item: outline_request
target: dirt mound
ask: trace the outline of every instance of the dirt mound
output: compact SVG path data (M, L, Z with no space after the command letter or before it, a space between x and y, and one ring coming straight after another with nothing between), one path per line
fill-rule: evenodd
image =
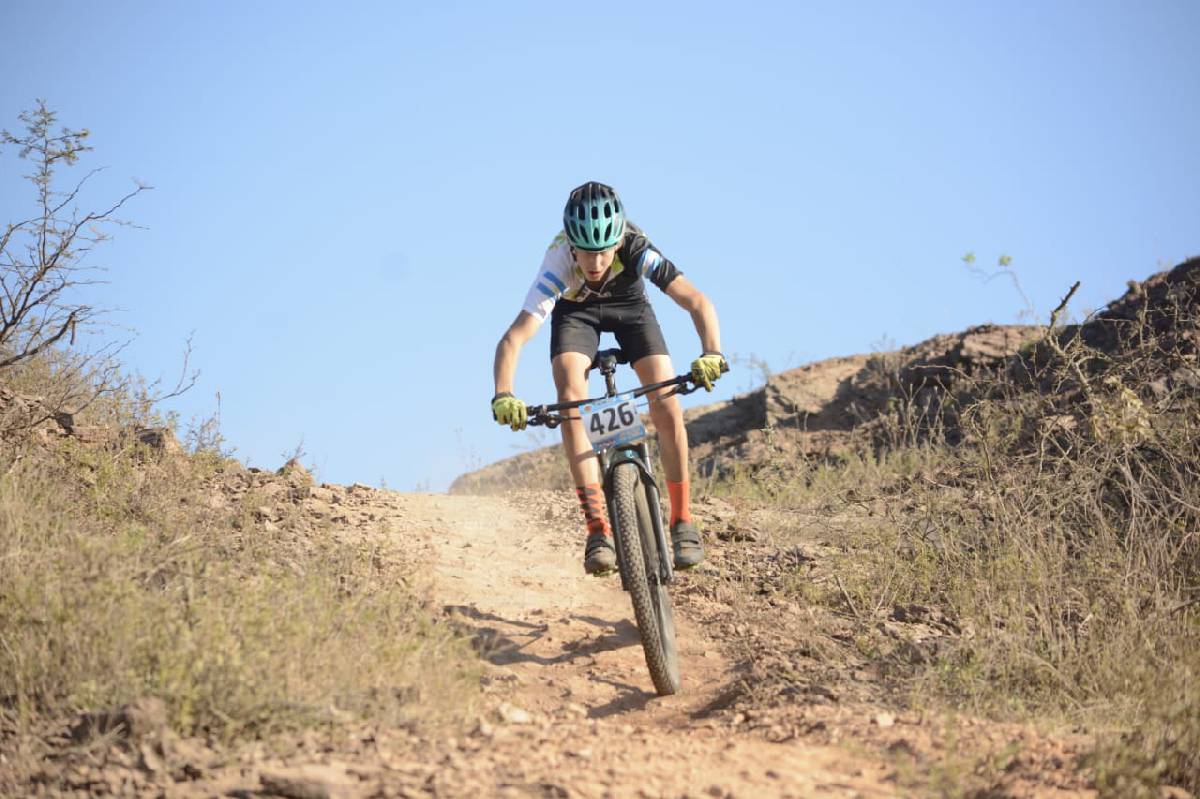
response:
M1200 351L1200 329L1197 312L1200 308L1200 257L1190 259L1170 270L1158 273L1141 282L1129 281L1127 292L1079 329L1084 341L1091 347L1107 354L1118 353L1129 345L1128 334L1143 323L1142 335L1152 335L1161 339L1162 349L1178 350L1193 355Z
M448 493L464 495L483 495L504 493L511 490L541 488L562 490L571 488L569 471L560 447L557 443L502 460L479 469L459 476L451 485Z
M856 432L894 408L896 397L930 406L935 396L960 376L1000 367L1040 332L1037 327L984 325L950 335L940 335L899 351L833 358L772 375L763 387L724 402L688 411L685 416L694 467L702 477L733 468L756 470L774 459L804 457L835 458L862 444ZM557 444L513 457L460 476L449 489L452 494L486 494L522 488L568 488L569 477Z

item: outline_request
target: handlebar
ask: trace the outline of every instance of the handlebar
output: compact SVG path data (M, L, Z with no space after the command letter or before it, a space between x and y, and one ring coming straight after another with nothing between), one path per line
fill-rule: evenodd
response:
M589 403L596 402L609 397L598 397L583 400L533 406L527 408L527 424L533 426L543 426L552 429L571 417L558 412L572 410ZM674 389L658 399L664 399L671 396L690 394L700 387L694 383L691 374L682 374L668 380L642 386L627 393L632 393L636 399L658 389L674 386Z

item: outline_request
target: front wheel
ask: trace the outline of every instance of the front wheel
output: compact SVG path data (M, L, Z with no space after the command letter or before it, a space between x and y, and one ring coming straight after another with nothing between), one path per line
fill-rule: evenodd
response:
M657 547L652 520L639 468L633 463L625 462L614 466L612 477L614 530L622 556L620 561L624 579L630 594L648 668L658 695L671 695L678 692L680 684L672 607L667 587L661 582Z

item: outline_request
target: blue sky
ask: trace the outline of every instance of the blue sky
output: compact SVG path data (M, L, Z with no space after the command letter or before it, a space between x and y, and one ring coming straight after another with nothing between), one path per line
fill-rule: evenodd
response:
M110 269L94 300L120 309L113 319L138 331L126 361L145 375L173 377L184 340L193 333L200 384L170 406L187 418L211 414L220 391L223 433L246 462L272 468L301 441L323 480L444 489L457 473L533 445L539 439L494 426L488 410L494 344L518 311L572 186L593 178L616 186L632 217L718 306L726 354L765 361L774 370L983 323L1017 321L1023 301L1004 280L985 284L967 274L959 258L972 250L984 266L1006 253L1035 309L1044 316L1077 278L1079 309L1100 307L1137 279L1200 252L1200 5L1194 2L900 3L368 3L106 3L6 0L0 32L0 126L18 130L17 113L44 97L67 125L93 131L84 167L107 166L88 196L97 207L137 178L155 186L128 209L144 230L122 230L95 261ZM552 400L546 328L523 352L516 387L529 402ZM651 287L652 298L680 370L699 350L689 318ZM15 220L29 199L14 152L0 152L0 216ZM741 367L693 405L754 386L756 370Z

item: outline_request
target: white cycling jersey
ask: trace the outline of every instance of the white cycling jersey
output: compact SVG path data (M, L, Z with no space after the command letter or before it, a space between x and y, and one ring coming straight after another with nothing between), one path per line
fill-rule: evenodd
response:
M558 234L548 248L541 267L525 299L523 309L541 321L545 320L559 301L580 303L590 301L625 301L645 296L643 278L648 278L663 291L681 272L653 246L640 228L627 220L625 234L604 282L598 286L589 286L581 269L575 264L569 241L564 233Z

